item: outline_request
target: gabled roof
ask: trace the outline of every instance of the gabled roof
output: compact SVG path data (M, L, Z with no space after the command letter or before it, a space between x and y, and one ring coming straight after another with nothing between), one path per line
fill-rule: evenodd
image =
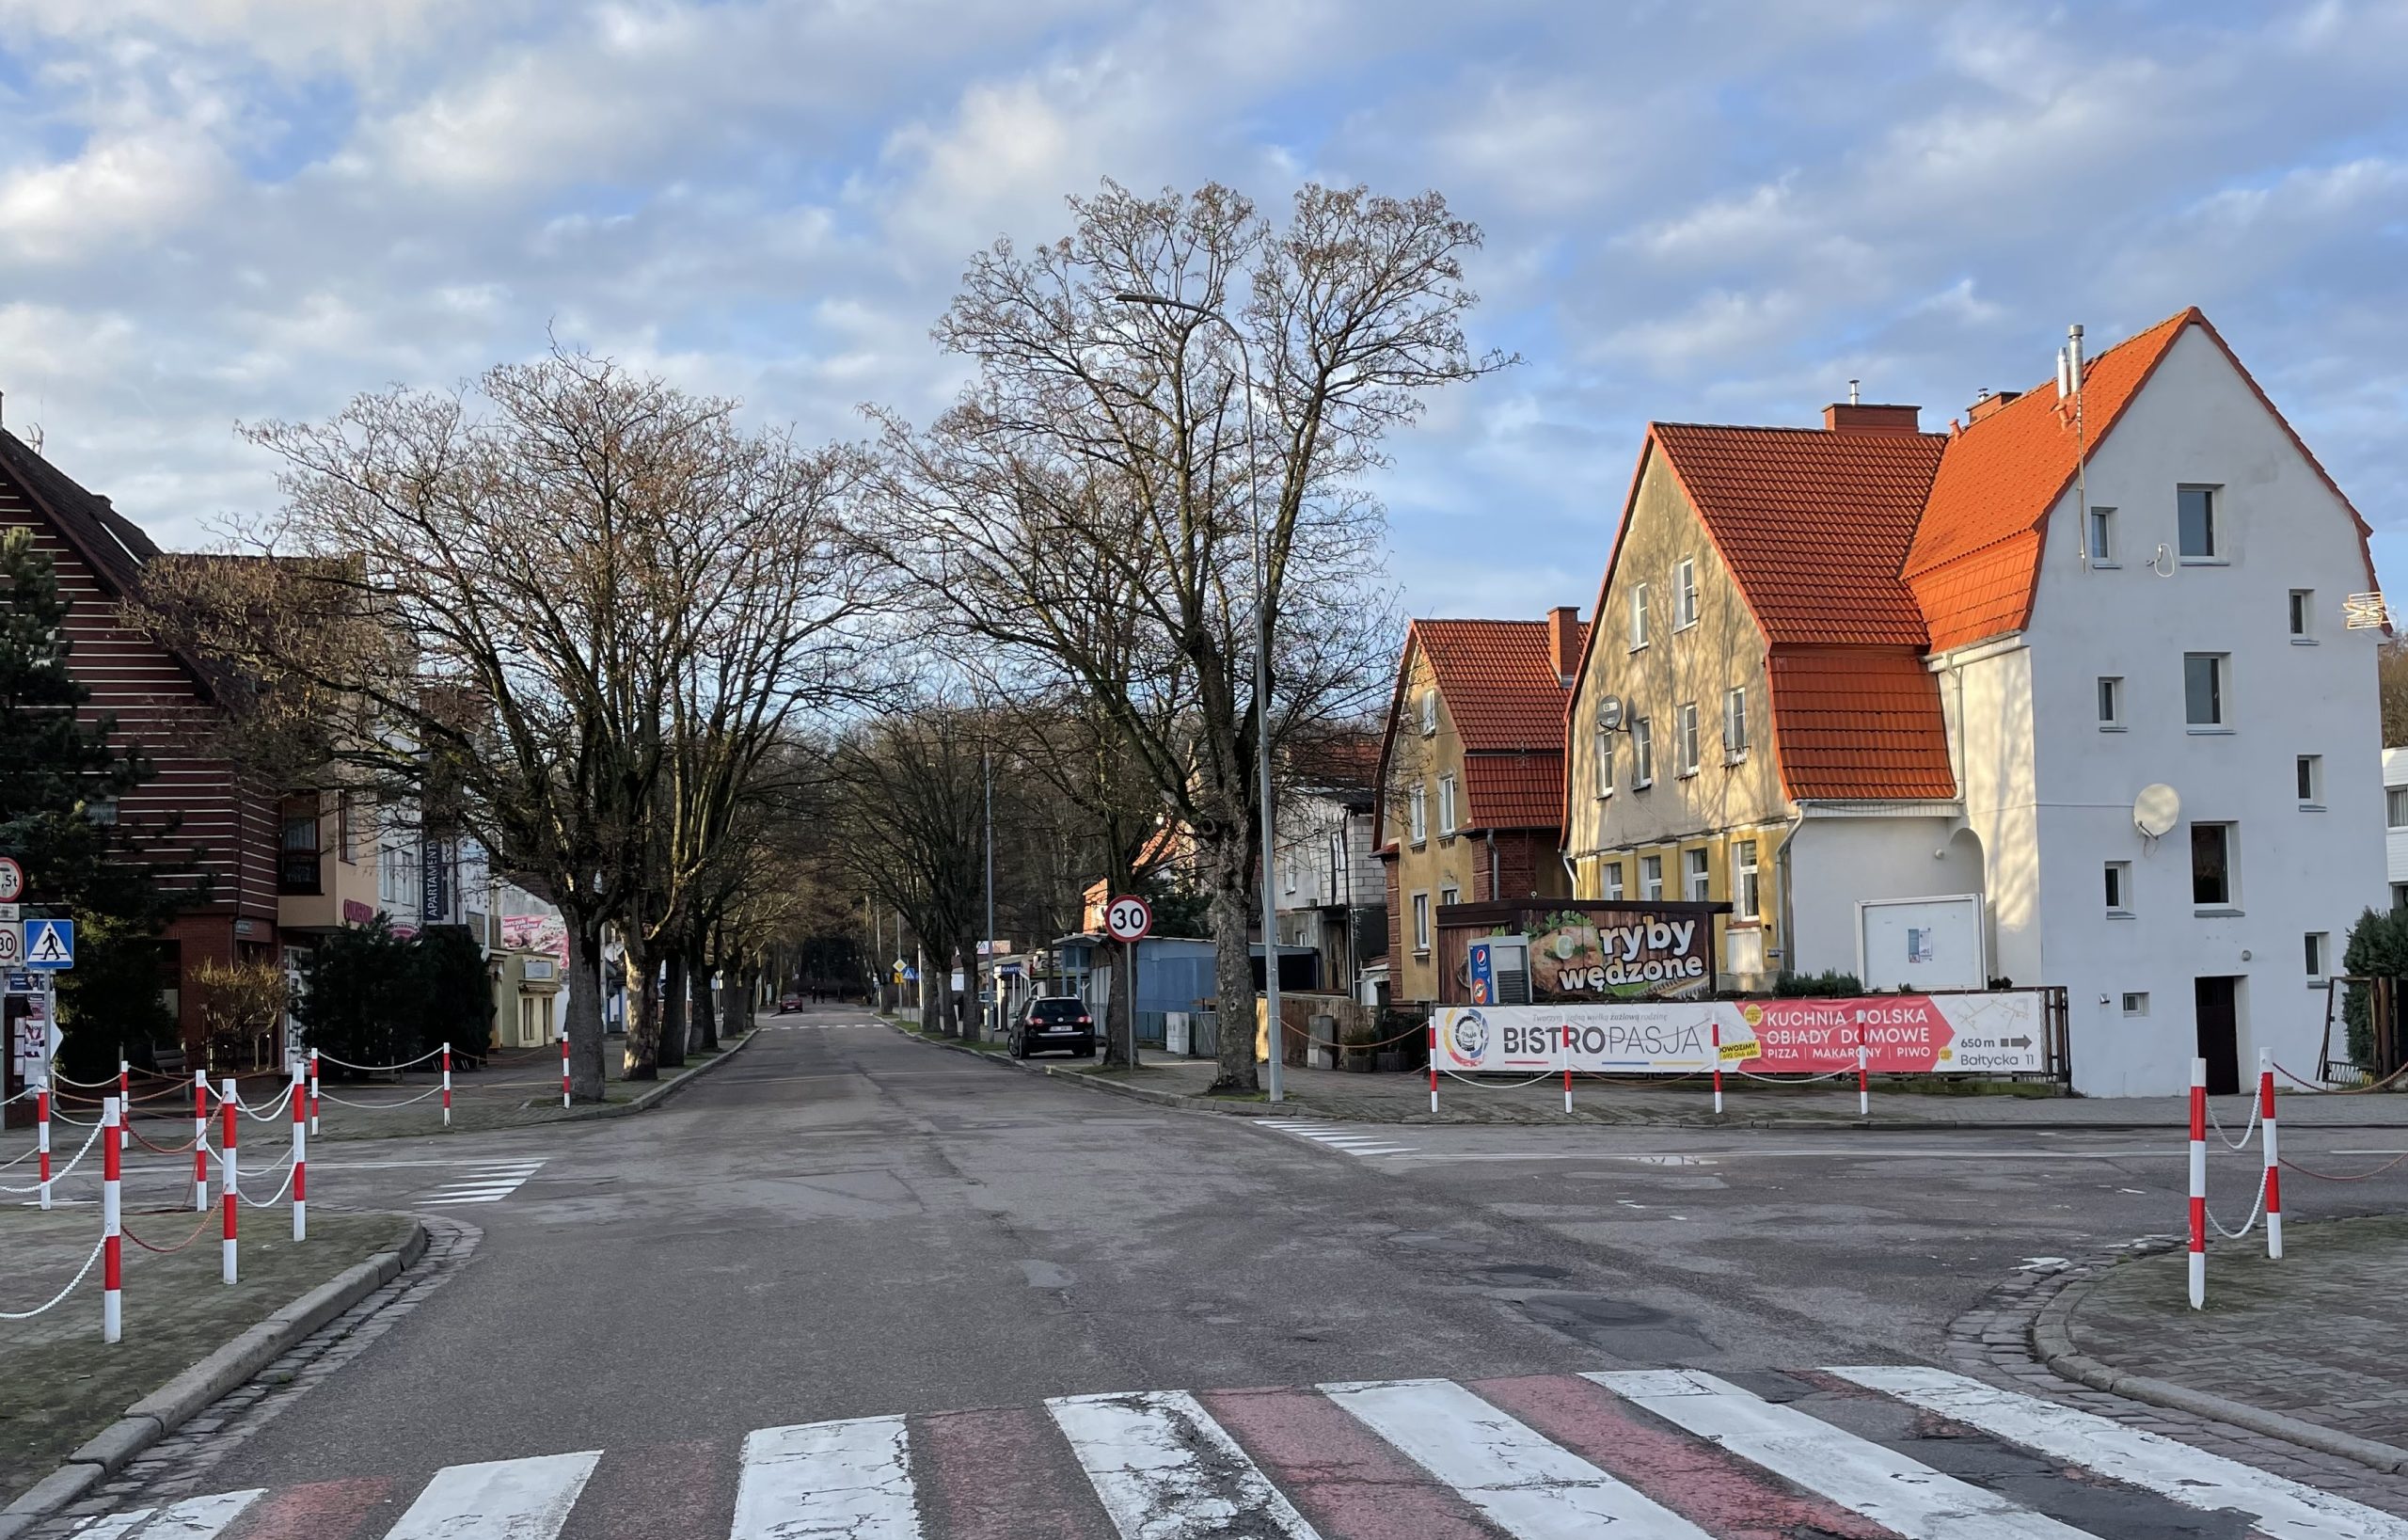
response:
M1852 799L1953 799L1957 795L1936 684L1918 649L1775 648L1767 658L1778 763L1785 791L1792 800Z
M1562 802L1563 719L1568 694L1554 656L1550 621L1424 619L1412 622L1399 658L1396 684L1381 746L1378 786L1387 786L1399 733L1418 730L1418 703L1407 696L1417 654L1424 658L1465 755L1462 828L1555 828ZM1386 827L1386 798L1383 795L1374 811L1373 848L1382 849L1391 842ZM1588 627L1576 623L1575 650L1585 647Z
M0 473L15 484L118 598L130 595L137 583L141 566L159 554L158 548L137 526L115 513L107 500L89 493L8 431L0 429Z

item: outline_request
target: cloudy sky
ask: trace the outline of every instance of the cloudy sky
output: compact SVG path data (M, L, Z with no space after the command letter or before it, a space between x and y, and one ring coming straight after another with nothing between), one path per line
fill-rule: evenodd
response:
M0 0L0 386L10 428L39 422L53 458L173 546L207 543L213 519L273 504L270 468L230 433L237 420L326 414L352 393L397 381L437 386L544 347L547 328L825 437L859 436L862 402L928 417L960 377L927 337L970 252L1001 232L1030 242L1064 231L1063 197L1109 176L1141 188L1222 179L1274 205L1306 179L1439 191L1486 229L1476 340L1520 352L1523 367L1442 397L1382 481L1406 607L1415 613L1523 613L1592 597L1644 420L1808 422L1856 376L1870 399L1918 402L1941 425L1985 388L2040 384L2069 320L2101 345L2194 302L2209 311L2378 530L2385 571L2408 582L2408 0L2267 6L1687 0L1626 4L1361 0Z

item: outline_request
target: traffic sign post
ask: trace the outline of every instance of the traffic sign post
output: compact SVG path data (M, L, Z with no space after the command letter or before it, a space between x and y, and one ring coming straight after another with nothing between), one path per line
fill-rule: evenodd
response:
M1141 1067L1135 1028L1138 945L1150 929L1152 917L1149 905L1140 896L1125 895L1114 898L1105 913L1107 933L1122 944L1122 973L1127 977L1124 991L1126 1035L1124 1045L1127 1060L1132 1069Z

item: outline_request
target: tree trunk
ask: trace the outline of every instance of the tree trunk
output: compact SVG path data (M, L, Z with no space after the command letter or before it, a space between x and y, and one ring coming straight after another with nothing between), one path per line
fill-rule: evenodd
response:
M755 980L755 970L746 968L739 976L732 970L729 986L722 991L723 1018L719 1036L714 1038L714 1046L720 1041L731 1042L743 1034L749 1024Z
M688 1013L688 958L682 949L673 948L666 958L666 975L661 1002L661 1025L657 1052L657 1064L663 1069L683 1068L689 1039L689 1023Z
M1215 946L1216 1016L1218 1074L1208 1093L1252 1095L1259 1088L1254 1053L1257 991L1253 979L1250 928L1250 832L1242 818L1233 829L1227 827L1204 852L1211 927Z
M572 1098L577 1101L602 1102L605 1077L599 929L570 918L564 922L571 981L563 1024L569 1037Z
M965 941L957 945L954 950L965 986L958 997L960 1035L963 1041L974 1042L981 1040L984 1009L980 1000L979 967L974 945Z
M626 954L628 966L628 1004L623 1077L631 1081L650 1081L658 1079L661 992L657 961L638 949L631 937Z
M687 956L687 971L691 998L691 1008L689 1022L692 1040L702 1050L716 1051L718 1044L717 1021L713 992L712 973L705 954L698 948Z

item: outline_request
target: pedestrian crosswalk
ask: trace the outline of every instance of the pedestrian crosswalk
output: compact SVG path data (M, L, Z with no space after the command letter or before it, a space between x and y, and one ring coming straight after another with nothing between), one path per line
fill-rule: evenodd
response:
M1307 1140L1359 1156L1370 1157L1412 1153L1416 1148L1349 1125L1308 1120L1266 1119L1260 1120L1259 1126L1291 1136Z
M760 1023L757 1029L767 1031L800 1031L865 1030L880 1028L884 1024L873 1021L803 1021L792 1022L773 1020Z
M730 1444L565 1453L445 1467L421 1482L353 1479L220 1493L77 1521L76 1540L580 1540L587 1534L728 1535L729 1540L960 1540L1005 1534L1180 1540L1236 1534L1257 1540L1725 1540L1815 1534L1863 1540L2050 1540L2248 1532L2266 1540L2408 1540L2408 1519L2139 1428L1942 1370L1881 1365L1728 1376L1681 1368L1480 1380L1401 1379L1266 1389L1146 1391L1060 1396L1033 1408L866 1417L761 1428ZM631 1512L630 1495L732 1490L732 1509ZM728 1482L691 1462L734 1464Z
M415 1199L418 1203L428 1206L451 1206L497 1202L514 1193L547 1163L539 1159L480 1165Z

